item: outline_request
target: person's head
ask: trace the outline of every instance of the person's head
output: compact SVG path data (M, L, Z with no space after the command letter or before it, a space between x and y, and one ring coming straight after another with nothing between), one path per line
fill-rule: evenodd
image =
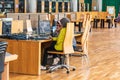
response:
M119 11L118 16L120 16L120 12Z
M67 22L68 23L71 21L67 18L62 18L60 21L62 27L66 27L67 26Z
M62 29L60 28L66 27L68 22L69 22L71 21L67 18L62 18L61 20L57 21L57 27L56 31L58 31L58 32Z

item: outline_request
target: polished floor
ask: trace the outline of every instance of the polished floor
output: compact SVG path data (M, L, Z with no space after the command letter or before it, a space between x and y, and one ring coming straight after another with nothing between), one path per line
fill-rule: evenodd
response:
M85 62L82 66L82 62L81 57L71 57L70 59L71 65L76 66L76 71L71 71L70 74L66 74L65 70L60 69L52 73L46 73L46 71L42 71L42 74L39 76L28 75L24 75L12 73L10 73L10 80L120 80L120 26L116 28L107 29L109 28L99 29L101 28L93 29L92 30L91 34L90 32L89 43L89 56L90 64L88 68Z

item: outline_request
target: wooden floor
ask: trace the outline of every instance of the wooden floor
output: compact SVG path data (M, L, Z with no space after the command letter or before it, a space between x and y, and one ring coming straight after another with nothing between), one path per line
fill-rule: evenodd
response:
M109 29L108 28L100 29L101 28L96 29L92 29L92 32L90 33L89 42L89 55L90 63L89 68L84 68L82 67L87 65L82 65L82 62L81 57L71 57L70 61L71 63L71 65L76 66L76 71L71 71L70 74L65 74L67 73L63 70L58 70L52 73L46 73L46 71L42 71L42 74L39 76L27 75L23 75L10 73L10 80L120 80L120 29L118 26L117 28L113 28Z

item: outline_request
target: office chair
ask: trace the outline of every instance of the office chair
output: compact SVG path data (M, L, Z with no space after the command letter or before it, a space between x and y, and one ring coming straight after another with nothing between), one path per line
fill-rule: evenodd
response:
M74 53L73 47L73 43L71 42L73 42L74 32L74 23L67 23L66 33L63 45L63 51L62 52L58 51L48 51L48 53L57 54L64 56L65 56L65 61L60 60L62 59L59 60L63 62L62 63L58 65L50 67L49 71L47 72L51 72L59 68L65 68L67 71L68 74L70 72L70 68L72 68L74 72L75 68L75 67L69 65L69 54Z
M4 70L4 63L6 51L7 45L9 43L1 41L0 42L0 80L2 79L2 73Z
M83 66L86 62L87 66L87 69L89 65L89 61L88 50L88 42L89 32L91 28L91 22L92 16L90 14L87 19L86 24L85 30L82 36L81 40L81 44L80 47L81 45L81 50L77 51L76 50L74 54L72 55L77 56L83 57L82 58L82 64ZM83 68L85 68L84 66Z

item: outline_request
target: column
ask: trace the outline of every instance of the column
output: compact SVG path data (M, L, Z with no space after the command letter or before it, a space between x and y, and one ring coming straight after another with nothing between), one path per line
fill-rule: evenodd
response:
M37 11L37 6L36 8L37 4L37 0L28 0L28 11L32 13L36 13Z
M77 12L78 11L77 8L78 5L76 4L78 3L77 0L71 0L71 9L73 12Z
M98 11L102 11L102 0L97 0L97 9Z

